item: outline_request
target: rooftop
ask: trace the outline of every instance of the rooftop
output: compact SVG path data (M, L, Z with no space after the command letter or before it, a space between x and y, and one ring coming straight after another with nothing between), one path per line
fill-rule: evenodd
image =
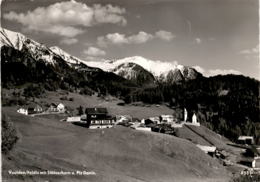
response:
M248 139L253 140L253 136L240 136L239 135L238 140L244 140Z
M216 147L214 146L206 146L197 144L196 146L205 152L215 152L216 151Z
M85 114L107 114L108 112L106 108L86 108L85 112L87 113Z

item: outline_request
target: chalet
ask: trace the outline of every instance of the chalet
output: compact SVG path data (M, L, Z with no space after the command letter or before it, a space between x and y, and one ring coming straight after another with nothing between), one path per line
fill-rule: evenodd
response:
M171 123L175 120L174 119L173 115L161 115L160 117L161 123Z
M149 118L152 122L153 120L153 123L160 124L160 118L158 117L151 117Z
M34 114L43 112L43 109L40 105L36 104L31 104L28 106L22 107L17 110L17 112L25 115Z
M58 104L52 103L51 103L47 110L47 111L52 112L58 112L57 105Z
M112 118L114 117L108 115L108 112L106 108L86 108L85 113L86 113L88 126L91 129L104 128L108 128L112 127L115 123L115 118Z
M65 112L66 108L65 110L65 105L61 103L57 104L53 103L51 103L48 109L47 110L47 111L52 112Z
M57 106L58 113L59 112L65 112L65 105L61 103L60 102Z
M238 139L237 143L238 142L240 144L246 144L250 145L254 144L254 140L253 136L239 136Z
M28 115L28 109L24 107L21 107L16 111L21 114Z

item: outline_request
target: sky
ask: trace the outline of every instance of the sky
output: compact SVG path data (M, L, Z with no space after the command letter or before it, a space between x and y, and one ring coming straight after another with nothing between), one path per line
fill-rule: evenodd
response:
M66 1L58 0L3 0L1 6L1 26L10 30L20 32L33 39L48 46L57 46L74 56L87 61L104 61L104 59L112 60L135 56L141 56L150 60L159 60L163 62L176 63L193 67L207 76L232 73L235 74L242 74L260 80L259 51L259 9L258 0L130 0L70 0Z

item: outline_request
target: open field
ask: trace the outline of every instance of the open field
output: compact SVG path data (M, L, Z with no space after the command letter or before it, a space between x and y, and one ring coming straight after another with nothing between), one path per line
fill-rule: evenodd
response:
M40 100L45 103L50 103L54 102L57 103L61 102L68 106L75 111L80 105L84 107L84 108L89 107L105 107L107 108L109 113L113 115L121 114L125 115L129 114L136 118L142 119L154 116L158 116L162 114L173 114L174 111L168 107L164 105L147 105L143 104L133 105L123 105L125 106L116 105L121 102L123 101L113 97L109 97L103 98L95 96L97 95L90 96L82 95L75 93L69 93L65 95L69 98L73 98L73 101L65 100L60 100L61 97L64 96L64 91L59 91L61 92L48 92L46 98L41 98Z
M4 178L10 181L27 181L25 182L46 180L53 181L81 181L112 182L119 181L144 182L201 181L228 181L230 176L223 166L219 164L217 160L213 159L199 149L189 141L171 136L155 133L148 133L134 130L122 127L100 130L90 130L53 119L49 119L25 116L15 112L14 108L3 108L3 113L7 114L14 123L19 135L19 140L14 149L8 156L3 156L3 174ZM77 170L94 171L97 175L81 176L31 176L13 176L7 175L7 170L17 170L40 170L73 171Z

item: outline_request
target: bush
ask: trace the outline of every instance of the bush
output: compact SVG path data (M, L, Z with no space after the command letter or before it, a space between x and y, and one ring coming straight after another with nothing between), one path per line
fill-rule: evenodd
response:
M117 104L117 105L122 106L126 105L125 104L125 102L120 102L118 103Z
M28 104L26 103L28 102L24 99L16 97L17 98L10 98L12 99L8 98L2 98L2 106L15 106L20 105L20 106Z
M68 100L68 97L67 96L63 96L59 99L62 100Z
M87 87L85 87L81 89L79 93L83 95L89 95L90 96L94 94L94 92L90 89Z
M16 143L18 139L17 134L15 128L13 124L10 120L10 118L5 115L3 115L2 122L2 152L3 154L7 154L13 147L15 143Z
M42 96L45 92L45 90L42 86L38 85L30 85L26 88L25 88L23 93L25 97L37 97L37 98Z

